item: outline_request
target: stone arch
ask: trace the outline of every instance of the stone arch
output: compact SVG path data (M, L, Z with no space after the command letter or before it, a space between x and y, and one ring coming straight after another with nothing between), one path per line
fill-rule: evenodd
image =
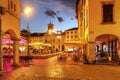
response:
M19 64L19 40L20 40L16 33L14 32L14 30L11 29L8 29L8 30L4 31L4 33L2 34L2 42L3 42L3 40L6 40L7 42L5 42L5 44L2 45L2 51L4 50L5 47L6 52L8 53L6 54L5 56L7 56L7 54L8 54L8 56L9 56L10 60L13 60L13 63L14 65ZM4 54L3 55L4 56ZM4 52L3 53L4 53Z
M102 35L98 35L95 39L95 42L96 40L98 44L99 43L102 41L106 42L109 41L116 39L119 39L119 37L113 34L100 34ZM99 41L99 42L98 43L98 41Z
M11 36L8 36L12 39L13 38L17 38L17 36L15 32L11 29L6 30L3 34L3 38L5 34L9 34Z
M120 47L119 37L117 35L111 34L100 34L102 35L98 35L95 39L95 53L96 55L100 55L100 56L102 60L102 56L105 60L106 57L106 60L111 61L119 62L120 56L119 55L120 53L118 51L120 50L119 45Z

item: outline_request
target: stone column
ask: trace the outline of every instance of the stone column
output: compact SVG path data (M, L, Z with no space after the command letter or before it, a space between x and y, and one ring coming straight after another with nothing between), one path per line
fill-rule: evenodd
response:
M14 46L13 44L14 50L13 64L15 66L19 66L19 39L15 39L13 40L14 42Z
M0 16L0 71L4 70L3 69L3 63L2 50L2 28L1 30L2 26L1 28L2 23L1 18L1 13Z
M88 51L89 55L88 53L89 58L89 62L91 62L95 60L95 42L89 42L88 45Z
M117 53L120 60L120 39L118 39L117 44Z

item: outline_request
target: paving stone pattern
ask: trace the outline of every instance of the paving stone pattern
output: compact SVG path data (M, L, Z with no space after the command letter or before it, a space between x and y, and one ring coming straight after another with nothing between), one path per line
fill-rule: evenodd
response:
M51 57L53 58L45 59L36 59L31 62L32 65L26 66L22 66L18 68L10 70L9 69L6 71L0 72L0 80L120 80L120 66L104 65L92 65L84 64L81 62L65 61L58 61L56 57Z

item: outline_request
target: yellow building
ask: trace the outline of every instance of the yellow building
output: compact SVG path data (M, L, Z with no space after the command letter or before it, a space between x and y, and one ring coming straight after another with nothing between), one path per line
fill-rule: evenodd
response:
M64 47L63 43L64 39L64 33L60 32L62 31L57 31L57 33L55 32L54 25L50 22L48 25L48 29L46 34L44 36L44 42L50 44L51 46L51 51L53 52L64 51Z
M13 42L14 43L13 48L14 52L13 53L14 57L13 61L14 59L14 64L18 64L19 62L19 55L18 57L19 51L19 47L20 33L20 0L0 0L0 27L1 31L0 31L2 35L0 35L2 38L3 39L11 39ZM3 43L4 45L4 42Z
M44 49L45 44L44 43L44 34L46 33L31 33L30 40L30 44L29 42L30 47L30 51L31 55L36 54L41 54L43 49ZM36 52L33 51L37 50L36 51Z
M83 53L87 55L89 60L90 61L95 60L95 55L99 54L99 52L105 54L106 54L108 59L113 61L117 60L119 63L120 53L120 30L120 9L120 0L78 0L77 3L77 10L78 24L78 28L80 41L84 44L83 47Z
M64 47L63 43L64 39L64 33L60 32L62 31L57 31L57 34L54 30L54 25L50 22L48 25L48 31L47 29L46 33L31 33L30 40L30 46L31 50L30 48L31 51L29 52L35 54L33 53L35 49L36 50L38 51L38 53L36 52L36 54L48 53L55 52L64 51Z
M66 30L64 31L66 32L59 31L55 32L54 26L55 25L50 22L48 25L48 31L47 29L46 33L42 34L43 33L31 33L30 40L30 45L33 49L33 45L35 49L39 49L40 51L40 48L43 49L42 52L44 49L45 53L49 53L53 52L52 53L56 52L69 51L75 51L81 48L81 44L78 37L78 29L77 27Z
M78 28L74 27L76 28L70 28L72 29L65 30L65 41L64 39L65 49L67 51L73 51L79 49L81 45L80 44L78 36Z

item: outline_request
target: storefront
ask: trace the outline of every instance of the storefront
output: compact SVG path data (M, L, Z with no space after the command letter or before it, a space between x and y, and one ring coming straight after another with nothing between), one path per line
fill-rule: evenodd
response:
M2 52L4 56L5 54L8 55L6 54L13 55L14 51L13 44L14 46L14 43L12 39L8 38L3 38L2 41ZM23 39L22 38L19 42L20 46L19 45L19 50L20 54L24 54L27 53L27 40Z
M95 54L97 58L96 57L97 61L98 61L102 60L100 61L104 62L108 61L107 62L111 61L117 63L115 62L119 63L120 56L119 55L119 44L120 46L119 42L119 38L118 40L117 36L111 35L102 35L96 38L95 49Z

